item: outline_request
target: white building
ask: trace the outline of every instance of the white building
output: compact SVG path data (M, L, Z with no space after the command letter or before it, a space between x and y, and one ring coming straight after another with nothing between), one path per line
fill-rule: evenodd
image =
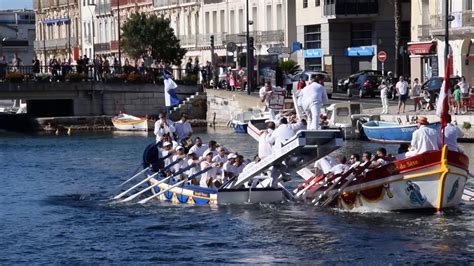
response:
M93 47L95 42L95 35L96 37L94 26L95 28L95 14L96 4L90 0L81 0L80 6L81 22L80 22L82 27L81 34L81 46L82 54L80 55L85 55L89 58L93 58L95 52Z
M4 10L0 12L0 56L4 54L7 60L10 64L15 52L22 61L23 59L23 64L31 64L34 54L33 45L35 38L35 13L31 10Z

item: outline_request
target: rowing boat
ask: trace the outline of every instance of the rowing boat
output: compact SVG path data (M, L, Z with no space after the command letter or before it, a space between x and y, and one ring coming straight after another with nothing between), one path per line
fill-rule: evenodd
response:
M115 128L119 130L130 131L148 131L148 122L146 118L141 118L131 115L123 113L120 113L119 115L112 118L112 122Z

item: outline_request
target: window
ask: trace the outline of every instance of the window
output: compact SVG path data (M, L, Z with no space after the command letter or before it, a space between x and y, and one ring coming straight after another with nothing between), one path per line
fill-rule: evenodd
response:
M308 6L308 0L303 0L303 8L307 8Z
M316 7L320 6L320 0L315 0L315 5Z
M271 5L267 5L266 8L266 23L267 29L265 30L271 31L273 29L272 22L272 17L273 19L272 12L272 7ZM283 18L279 18L277 19L281 19Z
M313 25L305 26L304 29L304 48L307 49L317 49L321 48L321 27L318 23L318 25Z
M321 60L322 62L321 58L305 58L305 69L309 71L321 71L322 69L321 64L322 66Z
M205 31L206 33L210 33L210 16L209 12L205 12Z
M283 5L279 4L277 6L277 18L280 18L278 19L277 20L277 30L282 30L283 28L282 22L284 21L283 17L282 6Z
M352 25L351 38L351 46L354 47L363 46L367 46L372 45L372 24L370 23L353 23Z

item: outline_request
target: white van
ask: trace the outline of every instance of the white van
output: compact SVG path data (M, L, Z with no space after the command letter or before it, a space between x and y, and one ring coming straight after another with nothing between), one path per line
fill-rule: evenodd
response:
M327 72L319 71L320 72L312 71L301 71L296 74L292 77L293 87L296 91L297 85L297 84L301 76L303 76L303 80L307 83L310 78L311 75L316 74L320 74L324 76L324 86L326 89L327 94L329 99L332 98L333 88L333 83L331 78L328 74Z

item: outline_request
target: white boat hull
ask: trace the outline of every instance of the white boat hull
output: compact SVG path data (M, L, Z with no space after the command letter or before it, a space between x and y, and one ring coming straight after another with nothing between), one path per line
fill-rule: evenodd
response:
M122 114L111 119L114 126L117 130L128 131L148 131L148 122L146 118L141 118L125 114Z

